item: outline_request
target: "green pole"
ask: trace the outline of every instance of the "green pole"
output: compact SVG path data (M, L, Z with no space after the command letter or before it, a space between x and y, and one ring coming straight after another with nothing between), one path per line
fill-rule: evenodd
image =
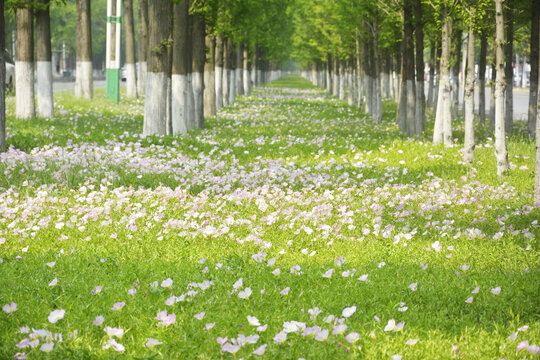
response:
M107 55L106 84L106 98L118 103L120 99L120 70L119 66L120 48L120 35L121 27L120 29L121 17L121 0L108 0L107 15ZM117 1L116 11L115 11L118 16L112 16L112 1ZM116 50L115 54L112 54L111 49L112 40L116 42ZM112 26L116 26L116 39L111 38ZM114 61L112 59L114 55Z

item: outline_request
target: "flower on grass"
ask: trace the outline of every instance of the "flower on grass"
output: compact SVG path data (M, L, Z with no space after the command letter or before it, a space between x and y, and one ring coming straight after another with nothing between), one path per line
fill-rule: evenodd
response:
M355 332L350 332L345 338L348 342L352 344L353 343L359 340L360 336L361 335Z
M260 326L260 322L259 321L256 317L248 315L247 318L249 325L254 326Z
M92 323L97 326L102 325L104 321L104 317L100 315L98 315L93 321Z
M27 358L27 354L23 352L24 353L19 353L21 352L14 354L14 359L17 360L22 360Z
M121 311L124 306L125 306L125 302L120 302L113 304L113 307L111 309L111 310L116 311Z
M416 283L412 283L408 286L410 290L414 292L415 290L416 292L418 284L415 282Z
M55 277L49 284L50 287L52 287L56 285L57 285L58 279Z
M287 338L287 333L284 331L282 331L275 335L275 336L273 340L275 344L281 344L285 342Z
M91 292L92 295L96 295L100 293L101 293L102 289L102 286L96 286Z
M368 282L368 276L370 275L366 274L361 275L358 279L359 281Z
M210 323L207 323L204 328L204 329L209 331L210 330L214 327L216 323L214 322Z
M204 318L205 314L205 312L200 312L202 313L195 314L194 317L199 320L202 320Z
M338 335L342 334L346 331L347 327L347 325L345 324L338 324L340 325L335 325L332 332L332 335Z
M262 332L266 331L266 330L268 326L268 324L263 325L256 328L257 332Z
M492 294L497 295L501 292L501 287L494 287L496 288L492 288L491 291Z
M243 283L243 278L241 278L237 280L233 285L233 293L237 291L242 287Z
M110 338L111 337L115 336L121 339L124 334L124 330L120 328L115 328L108 326L104 328L104 330Z
M160 321L158 324L160 326L168 326L176 322L176 315L173 313L168 315L166 310L163 310L165 311L158 312L155 318L156 319Z
M13 302L10 304L6 304L2 307L3 311L9 314L10 313L12 313L18 310L17 305L17 304Z
M225 338L219 337L216 340L216 342L220 345L222 345L227 342L228 338L229 337L223 337Z
M402 330L404 326L405 322L403 321L400 322L396 324L395 320L394 319L390 319L384 329L384 331L392 331L396 332Z
M46 266L50 267L51 268L55 266L56 262L48 262L47 264L46 262Z
M128 290L128 294L132 296L135 296L137 290L135 289L137 288L132 288Z
M470 304L471 303L473 302L473 296L470 297L465 300L465 302Z
M162 281L161 286L161 287L165 288L169 288L170 289L172 287L173 281L171 278L167 278L166 280Z
M400 360L402 359L402 355L396 354L394 355L392 355L391 358L393 360Z
M535 354L536 355L540 354L540 347L534 344L530 345L528 341L521 341L517 346L516 351L519 352L524 349L527 349L531 354Z
M329 331L328 329L324 329L320 331L319 331L317 335L315 336L315 340L318 341L322 342L327 340L329 335Z
M343 310L342 312L342 316L346 318L348 318L353 315L356 311L356 306L351 306L353 307L348 307Z
M480 288L478 286L470 292L473 294L477 294L479 292Z
M63 319L65 315L65 310L61 309L59 309L51 312L48 317L48 321L51 323L55 323L59 320Z
M118 352L123 352L125 351L125 347L121 344L116 342L115 340L111 338L111 339L108 340L107 344L103 346L103 350L106 350L112 347L113 349L114 350Z
M155 346L163 344L163 343L155 339L151 338L147 338L146 347L153 349Z
M287 333L296 332L304 328L305 328L305 323L295 321L292 321L288 322L284 322L283 327L283 332Z
M15 345L18 348L24 348L28 346L29 346L30 340L27 338L23 338L25 339L22 339L19 343Z
M290 291L290 287L287 287L281 291L280 292L281 295L288 295L289 291Z
M225 343L221 348L222 352L228 352L234 355L235 354L239 351L241 347L238 345L234 345L229 343Z
M280 270L281 269L277 268L273 271L272 270L272 274L276 276L279 276L280 274Z
M47 343L43 343L40 348L40 351L46 352L47 353L52 352L52 351L54 347L54 343L53 342L49 342Z
M255 350L253 352L254 356L255 355L263 356L265 352L266 347L268 346L267 344L263 344Z
M411 346L416 344L419 340L420 339L410 339L408 340L407 340L405 344L407 345L411 345Z
M247 299L251 296L252 292L252 290L248 287L243 290L242 290L238 293L238 297L242 299Z
M308 313L310 314L310 319L314 321L321 312L321 310L317 307L312 308L314 309L308 309Z
M322 276L324 278L330 278L332 275L334 271L334 269L329 269L329 270L325 272Z

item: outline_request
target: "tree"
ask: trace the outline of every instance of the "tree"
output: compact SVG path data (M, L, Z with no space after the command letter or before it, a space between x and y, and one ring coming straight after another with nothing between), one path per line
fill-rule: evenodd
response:
M412 0L405 0L403 3L403 30L402 53L403 64L401 76L402 76L402 86L399 105L398 114L400 130L410 136L417 134L415 116L416 104L415 75L413 30L414 28L412 20L413 5Z
M175 135L179 134L186 135L188 132L188 118L189 114L187 110L188 94L189 89L188 84L188 62L191 61L187 49L191 42L191 32L189 31L188 20L189 4L187 0L173 4L173 12L175 24L173 30L173 54L171 84L171 105L172 133Z
M421 0L415 0L414 6L415 28L416 52L415 66L416 70L416 91L415 122L415 134L422 134L425 129L425 109L426 103L424 85L424 44L423 21L423 17L422 4Z
M513 125L513 78L514 80L513 71L513 50L514 28L514 7L513 0L505 0L503 5L507 5L506 12L505 26L506 32L506 42L504 47L505 63L505 77L506 81L505 88L505 132L511 132Z
M215 61L216 65L215 70L215 79L216 101L216 105L217 111L223 107L223 75L224 71L223 67L224 63L224 39L220 33L216 38L216 42L215 55L216 59Z
M536 126L536 150L535 173L535 179L534 198L535 204L540 205L540 111L537 111ZM537 99L537 108L540 108L540 95Z
M36 9L36 31L37 53L37 112L39 116L47 118L52 118L54 114L52 72L51 32L50 21L50 0L39 0Z
M77 0L77 49L75 96L80 97L89 98L89 99L93 97L93 77L92 54L92 42L91 19L91 11L90 0Z
M465 132L463 156L464 161L471 164L474 160L474 148L475 144L474 137L474 97L475 75L475 24L475 10L479 4L475 3L472 3L470 8L465 10L468 12L468 28L467 51L466 79L465 84L464 106L465 108Z
M539 65L540 31L540 1L531 1L531 27L530 44L531 48L530 53L530 64L531 68L530 75L529 101L528 114L528 129L530 134L534 136L538 109L536 105L538 98Z
M495 0L496 14L495 13L496 23L496 36L495 40L496 56L495 65L496 63L496 79L495 102L495 151L497 166L497 173L500 177L509 169L508 160L508 154L506 146L505 129L504 103L505 99L504 95L506 84L504 60L504 27L503 4L503 0Z
M130 98L137 98L137 90L135 49L134 21L133 16L133 0L123 0L124 14L123 21L124 19L125 44L126 58L125 56L126 64L126 96Z
M16 60L15 64L16 90L16 117L23 119L35 118L34 76L33 25L32 10L31 6L27 5L16 9L16 19L17 25L16 38Z
M203 17L200 13L196 12L192 15L193 21L193 35L192 40L193 56L192 75L194 104L194 124L199 128L204 128L204 103L203 99L204 85L204 67L206 58L205 49L205 26Z
M146 87L146 92L144 115L143 135L149 135L153 134L164 135L167 133L167 96L168 62L169 30L169 0L153 0L149 2L149 40L148 44L149 48Z
M452 33L453 24L452 13L455 3L450 5L443 1L441 12L442 34L441 41L442 51L440 63L440 73L437 108L434 128L433 141L436 144L443 142L445 146L452 146L452 129L451 104L450 59L451 42L450 37Z
M137 81L138 91L139 94L144 94L145 90L146 81L147 65L148 43L148 0L139 0L138 3L139 23L138 24L138 45L139 65Z
M216 101L215 78L215 36L207 35L205 40L206 44L207 51L206 56L207 56L205 65L204 76L205 85L204 90L204 116L216 116Z
M3 152L6 150L6 111L5 102L6 82L5 51L2 50L5 49L5 23L4 10L0 15L0 151ZM4 9L4 0L0 0L0 8Z

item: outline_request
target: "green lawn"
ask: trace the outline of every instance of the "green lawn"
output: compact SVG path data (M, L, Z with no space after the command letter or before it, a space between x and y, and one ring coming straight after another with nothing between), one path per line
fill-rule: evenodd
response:
M93 101L81 101L66 93L57 97L57 118L19 121L8 114L8 151L0 160L0 306L16 303L16 312L0 311L0 358L9 359L22 352L30 358L60 359L117 358L174 359L257 358L261 352L269 359L399 359L532 359L540 341L539 208L532 207L534 144L521 136L519 129L509 138L508 151L512 169L503 180L496 176L493 142L487 129L480 128L473 166L461 162L462 123L456 122L456 147L432 146L429 136L433 123L427 123L427 136L412 140L401 136L395 123L395 104L386 101L383 123L375 123L360 111L330 97L297 76L289 76L259 89L207 120L205 130L193 130L188 137L141 137L143 101L123 101L118 105L107 102L99 91Z

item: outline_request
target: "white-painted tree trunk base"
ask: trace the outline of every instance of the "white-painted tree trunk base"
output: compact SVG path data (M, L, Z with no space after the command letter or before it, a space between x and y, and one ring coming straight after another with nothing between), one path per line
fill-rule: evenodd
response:
M225 68L223 69L222 82L222 98L223 106L228 106L229 104L229 96L230 74L230 70Z
M171 89L172 93L171 100L171 107L172 125L173 135L187 135L188 131L188 127L186 119L186 109L187 97L188 83L186 75L173 74L171 78Z
M167 87L168 77L165 72L156 73L148 71L146 79L146 92L144 116L143 136L156 134L161 135L165 135L167 131Z
M35 117L34 76L34 68L32 62L15 61L15 75L16 97L16 117L22 119L29 119Z
M217 110L221 109L223 106L223 68L221 67L216 66L215 69L215 79L216 101L216 106Z
M166 115L166 119L167 135L171 135L173 131L172 128L172 115L171 111L172 101L172 82L171 77L167 77L167 96Z
M251 93L251 87L250 74L248 69L244 69L243 72L243 78L244 94L246 95L250 95Z
M37 81L36 85L37 91L37 110L38 116L46 118L50 118L54 117L54 109L52 81L52 63L49 61L37 61Z
M76 73L75 92L75 96L90 99L93 97L93 69L91 61L87 61L83 62L76 62Z
M137 79L137 90L139 95L144 95L145 93L146 82L147 66L147 62L139 62L138 76Z
M203 96L204 88L204 74L196 72L192 74L193 93L194 99L194 104L195 126L198 128L204 128L204 100Z
M136 69L136 65L134 64L126 64L126 96L129 98L137 98L137 90Z
M192 73L187 74L188 85L187 96L186 119L188 130L192 129L197 127L197 124L195 114L195 105L194 92L192 80Z
M209 71L205 70L204 73L204 84L205 82L203 98L204 96L204 117L212 117L216 115L215 102L215 74L213 71Z
M229 104L234 104L236 99L236 81L237 83L236 76L236 70L230 70L229 87Z

